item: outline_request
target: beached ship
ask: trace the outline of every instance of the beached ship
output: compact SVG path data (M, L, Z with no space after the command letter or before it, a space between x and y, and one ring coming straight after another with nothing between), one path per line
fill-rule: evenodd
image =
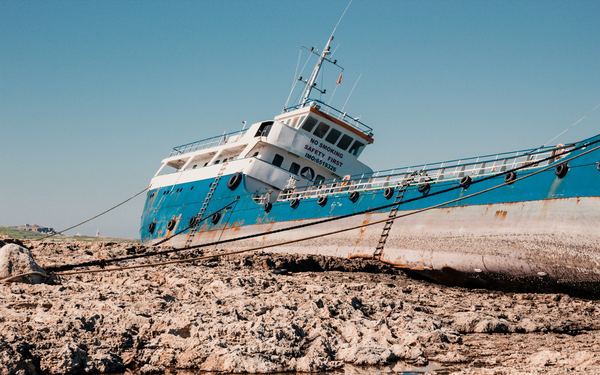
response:
M287 108L272 119L255 123L246 129L175 147L152 178L141 219L140 236L144 242L155 243L169 239L168 245L182 248L210 244L208 250L241 249L273 245L270 251L373 258L434 278L451 282L467 281L508 285L555 286L582 291L598 290L600 276L600 135L565 145L547 146L380 171L374 171L360 160L361 152L375 141L373 129L354 117L314 98L312 94L323 91L315 85L323 63L336 63L331 56L332 35L322 51L309 50L317 55L317 61L305 85L298 104Z

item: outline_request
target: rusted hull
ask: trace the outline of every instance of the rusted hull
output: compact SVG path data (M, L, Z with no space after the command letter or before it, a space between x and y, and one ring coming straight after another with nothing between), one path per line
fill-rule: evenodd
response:
M506 285L524 285L536 290L538 284L563 286L569 290L581 290L591 294L600 290L600 160L600 135L581 142L564 161L549 162L519 173L520 180L504 185L505 176L500 175L484 179L474 174L472 184L465 187L454 181L432 182L428 192L419 191L418 186L410 185L403 193L398 215L419 211L416 215L398 218L392 226L379 259L407 270L448 282L501 282ZM211 181L207 180L162 187L151 191L145 205L140 232L143 242L161 240L173 233L184 232L181 236L172 239L167 244L176 246L197 245L249 235L262 234L249 240L226 243L223 247L230 250L246 249L258 246L274 246L282 242L316 236L311 240L273 247L271 251L326 255L344 257L373 257L393 200L385 196L383 188L360 191L358 199L351 199L349 190L330 194L324 203L316 197L304 197L297 206L286 200L274 200L269 209L254 200L246 185L231 190L224 184L217 185L207 213L235 202L217 221L206 220L196 231L185 230L187 223L198 213ZM323 220L332 220L322 224L276 233L272 231ZM557 167L568 162L568 173L560 175ZM329 232L357 226L362 228L330 235ZM146 229L156 223L156 232ZM170 230L169 223L176 223Z
M528 289L548 288L592 293L600 288L600 234L597 227L600 222L600 197L587 197L458 207L438 209L398 219L394 224L380 259L404 269L448 283L511 287L522 287ZM380 223L350 231L283 246L276 246L268 250L276 252L329 255L343 257L372 257L384 224ZM328 233L335 230L386 219L387 212L363 215L299 230L265 235L254 239L224 244L226 250L250 248L261 245L274 245L280 242ZM221 231L209 231L199 234L197 244L262 232L267 232L312 220L291 221L229 228ZM171 245L183 246L185 237L171 239Z

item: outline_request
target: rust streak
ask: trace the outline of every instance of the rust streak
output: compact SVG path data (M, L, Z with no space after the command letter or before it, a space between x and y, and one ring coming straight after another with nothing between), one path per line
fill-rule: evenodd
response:
M508 212L504 210L498 210L495 212L495 216L498 218L502 219L506 219Z

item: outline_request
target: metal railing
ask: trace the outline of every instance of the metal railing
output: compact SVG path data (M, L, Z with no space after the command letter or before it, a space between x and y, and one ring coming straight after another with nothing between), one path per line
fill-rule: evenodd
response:
M347 191L366 191L398 186L413 178L410 184L417 186L426 182L433 183L457 180L469 175L471 178L487 176L532 163L531 166L523 169L532 169L540 166L536 161L545 159L553 155L562 153L570 150L576 145L572 144L567 146L555 147L546 147L464 159L460 159L442 162L381 171L363 175L347 176L343 179L328 180L316 185L298 187L284 191L279 195L278 200L283 201L299 198L313 198L341 193ZM568 152L546 162L550 164L562 158L567 157Z
M238 141L249 129L227 133L217 136L212 137L189 143L177 146L173 148L169 156L179 155L191 152L218 146L228 143L233 143Z
M317 109L323 112L339 119L347 123L357 130L369 136L373 136L373 129L356 118L353 117L317 99L309 99L308 105L316 106ZM286 112L298 109L304 106L299 104L294 106L288 107L283 110Z

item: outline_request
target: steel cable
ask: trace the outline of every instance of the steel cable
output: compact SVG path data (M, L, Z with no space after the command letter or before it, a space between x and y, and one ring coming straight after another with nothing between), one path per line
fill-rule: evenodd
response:
M278 229L272 231L256 233L243 236L180 248L175 248L148 253L97 260L53 266L48 267L47 269L54 272L65 271L83 267L98 266L104 267L108 264L148 257L162 255L200 248L213 246L250 239L266 235L284 232L292 230L304 228L376 211L386 209L398 204L405 204L438 195L455 190L464 188L458 185L449 188L440 190L429 194L404 200L398 203L393 203L380 206L347 214ZM543 162L553 160L558 157L568 153L600 143L600 139L594 141L582 144L570 150L555 154L549 157L525 164L519 167L514 168L478 179L473 181L470 185L473 185L504 175L537 165ZM515 182L548 170L556 166L552 164L515 180ZM567 159L560 162L563 163L576 159L593 151L598 150L599 146ZM474 193L473 194L462 197L458 201L480 194ZM454 203L455 200L443 203L443 205ZM506 183L496 186L498 188L506 185ZM405 215L400 215L396 218L405 217ZM387 217L384 221L390 220ZM487 192L486 189L481 192ZM438 207L439 205L430 207Z

